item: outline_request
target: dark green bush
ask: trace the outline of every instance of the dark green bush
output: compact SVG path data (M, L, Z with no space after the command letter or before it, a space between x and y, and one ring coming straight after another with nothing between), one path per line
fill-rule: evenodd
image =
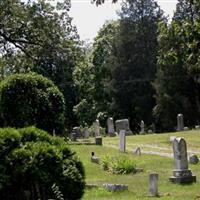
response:
M38 127L51 133L54 131L59 134L63 133L64 127L64 98L62 94L56 86L48 79L40 75L33 73L26 74L16 74L8 77L0 83L0 110L1 116L0 125L3 127L14 127L18 128L27 126L34 125Z
M73 200L80 199L83 194L85 185L84 178L84 170L81 162L77 158L75 154L68 149L67 144L62 138L54 137L43 131L34 127L27 127L29 128L18 129L8 128L4 129L0 129L0 199L7 200L28 200L26 199L34 200L39 199L44 200L57 198L58 194L66 200L67 199Z

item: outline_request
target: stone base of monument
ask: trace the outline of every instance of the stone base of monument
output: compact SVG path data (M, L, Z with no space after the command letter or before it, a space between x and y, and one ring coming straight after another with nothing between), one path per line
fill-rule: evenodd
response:
M192 174L191 170L174 170L173 172L173 176L168 179L173 183L176 183L183 184L196 182L196 176Z

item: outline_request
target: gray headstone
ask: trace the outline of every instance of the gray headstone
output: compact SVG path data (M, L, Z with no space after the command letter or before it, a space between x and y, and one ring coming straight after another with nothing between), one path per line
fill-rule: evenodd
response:
M141 128L140 134L144 134L145 130L145 125L143 119L140 124L140 128Z
M191 171L191 170L188 169L187 150L187 148L185 140L182 138L175 138L173 144L174 159L175 163L175 168L173 171L173 175L174 176L170 177L170 181L171 181L174 183L187 183L196 182L196 176L193 175Z
M141 148L139 147L137 147L133 153L136 155L141 155Z
M114 124L113 120L114 119L110 117L110 118L107 119L108 133L109 136L115 136Z
M149 175L149 191L151 196L158 196L158 174L157 173L153 173Z
M177 117L177 131L183 131L184 129L184 119L183 114L178 114Z
M89 138L90 134L88 128L85 128L83 132L84 139L85 137L86 139Z
M76 141L77 139L77 134L74 132L73 131L70 135L71 142L72 141Z
M190 129L188 127L184 127L184 131L188 131Z
M120 120L116 120L115 122L116 130L116 131L119 135L120 130L126 130L124 131L129 132L130 131L129 124L129 120L127 119L122 119Z
M80 127L73 127L72 132L75 133L76 133L76 137L78 138L82 137L82 133L81 132Z
M100 124L98 119L96 119L96 121L94 123L94 130L95 128L94 132L95 130L95 137L100 136Z
M120 152L125 152L126 150L126 135L125 130L120 130L119 137L120 141L119 142L119 148Z
M105 183L104 185L103 183L103 188L104 186L107 190L115 192L116 191L127 190L128 188L128 186L126 185L119 184Z
M196 124L195 129L200 129L200 126L198 124L197 126Z
M199 159L197 155L193 155L189 156L189 163L192 164L197 164L199 161Z
M98 145L102 145L102 137L100 136L96 137L95 138L95 144Z

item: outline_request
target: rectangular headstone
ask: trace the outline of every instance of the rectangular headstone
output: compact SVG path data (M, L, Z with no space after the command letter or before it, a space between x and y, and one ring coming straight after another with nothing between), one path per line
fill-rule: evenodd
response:
M100 135L100 124L98 119L96 119L95 123L94 121L94 125L95 137L101 136Z
M153 173L149 175L149 191L151 196L158 196L158 174L157 173Z
M119 148L120 152L125 152L126 150L126 135L125 130L120 130L119 137L120 141L119 142Z
M120 120L116 120L115 122L116 130L116 131L119 135L120 130L126 130L124 131L129 132L130 131L129 124L129 120L127 119L122 119Z
M112 119L111 117L107 119L108 133L109 136L115 136L115 132L114 128L113 117Z

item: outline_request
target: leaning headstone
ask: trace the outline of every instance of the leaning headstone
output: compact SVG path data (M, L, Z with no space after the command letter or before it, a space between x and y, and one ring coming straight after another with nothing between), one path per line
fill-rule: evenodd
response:
M191 170L188 169L187 149L186 143L184 139L182 138L175 138L173 144L173 149L175 165L175 169L173 171L173 176L169 178L170 181L174 183L189 183L196 182L196 176L193 175L191 171Z
M96 137L95 138L95 144L98 145L102 145L102 137L100 136Z
M115 132L114 128L113 117L112 119L111 117L107 119L108 133L108 135L112 137L113 136L115 136Z
M149 175L149 192L151 196L158 196L158 174L157 173L153 173Z
M140 124L140 129L141 127L140 134L144 134L145 130L144 131L145 125L143 119Z
M177 117L177 131L183 131L184 129L184 119L183 114L178 114Z
M95 120L94 125L95 137L100 136L100 124L98 119L96 119L96 122Z
M197 155L193 155L189 156L189 163L192 164L197 164L199 161L199 159Z
M126 132L126 134L130 134L131 132L130 128L129 127L129 120L127 119L122 119L120 120L116 120L115 122L116 130L116 131L119 135L120 130L125 130Z
M141 153L141 148L139 147L137 148L136 149L133 153L136 155L139 155L140 157Z
M126 150L126 135L125 130L120 130L119 137L120 141L119 142L119 148L120 152L125 152Z

